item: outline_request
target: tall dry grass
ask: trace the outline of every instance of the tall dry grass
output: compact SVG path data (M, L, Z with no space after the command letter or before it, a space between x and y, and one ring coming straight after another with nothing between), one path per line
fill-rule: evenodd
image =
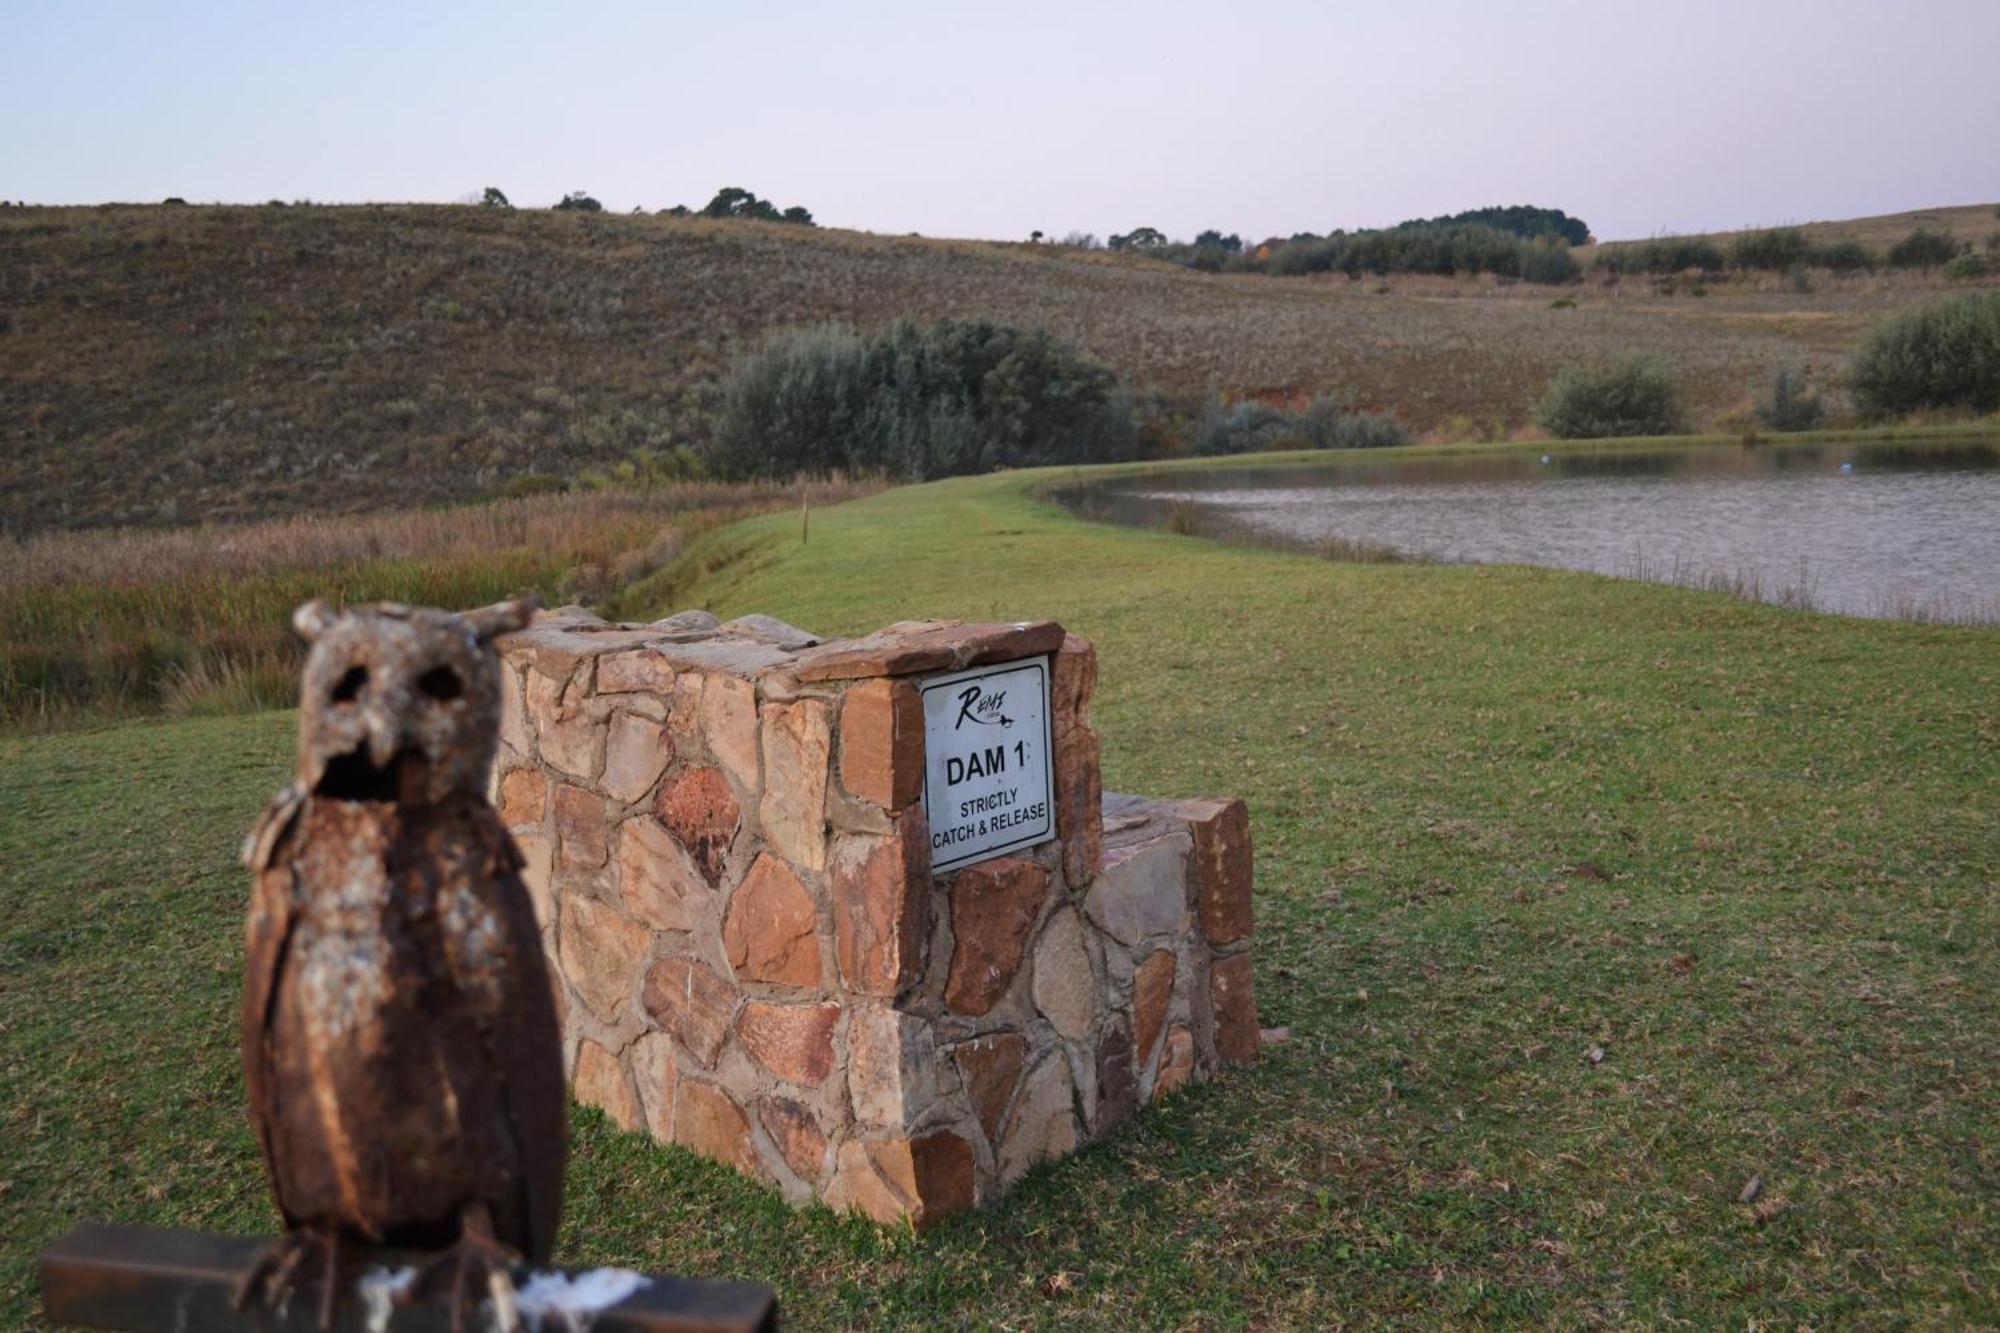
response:
M799 485L703 483L632 492L605 491L526 498L473 507L343 518L293 518L237 527L47 534L0 544L0 728L40 728L153 711L194 715L290 705L302 649L289 630L290 610L308 597L468 607L527 592L551 601L596 601L672 559L689 537L714 526L802 500ZM809 504L826 505L875 489L875 484L840 480L808 484L802 493Z

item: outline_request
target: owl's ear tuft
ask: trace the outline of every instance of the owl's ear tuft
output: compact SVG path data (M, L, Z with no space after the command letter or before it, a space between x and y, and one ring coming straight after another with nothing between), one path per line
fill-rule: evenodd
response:
M333 625L337 617L336 613L324 600L315 598L297 606L292 617L292 625L296 632L308 642L314 641Z
M500 636L524 628L540 608L539 599L531 596L501 602L465 613L465 619L472 625L480 642L488 643Z

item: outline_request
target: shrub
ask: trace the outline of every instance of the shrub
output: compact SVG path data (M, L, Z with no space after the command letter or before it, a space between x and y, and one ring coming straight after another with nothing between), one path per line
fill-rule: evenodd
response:
M716 464L729 477L784 477L840 471L920 480L1019 466L1107 461L1128 456L1131 442L1131 409L1112 372L1043 330L1025 331L982 321L945 321L925 327L903 319L867 337L835 325L776 335L734 364L722 383Z
M559 211L602 212L602 206L600 202L583 191L576 191L567 194L553 207Z
M1810 389L1802 371L1793 366L1781 366L1774 374L1768 396L1756 409L1758 418L1772 430L1782 432L1810 430L1820 425L1824 416L1824 406L1818 394Z
M1219 400L1212 400L1195 435L1193 453L1204 456L1227 455L1286 447L1291 440L1302 446L1306 441L1296 418L1260 402L1248 400L1224 407Z
M1312 399L1301 412L1288 413L1251 399L1226 406L1212 398L1196 434L1193 451L1199 455L1219 455L1288 448L1341 449L1390 447L1409 443L1408 432L1389 415L1354 411L1346 398L1326 394Z
M512 206L507 196L497 187L488 186L484 188L480 201L481 207L500 209L511 209Z
M1596 267L1619 273L1677 274L1692 271L1717 274L1726 268L1725 254L1712 242L1702 237L1666 236L1642 241L1603 247L1596 253Z
M1525 281L1549 284L1560 284L1570 282L1578 276L1579 268L1567 244L1559 240L1541 239L1521 244L1518 254L1518 276Z
M1852 240L1841 240L1809 248L1805 261L1810 265L1828 269L1838 273L1848 273L1871 270L1878 264L1877 256L1860 242Z
M1933 268L1947 263L1961 252L1962 246L1954 237L1946 233L1930 231L1920 227L1890 247L1886 257L1891 267L1906 268Z
M1810 249L1805 233L1794 226L1741 233L1730 243L1729 262L1734 268L1778 271L1789 269L1804 262Z
M1684 429L1685 417L1678 389L1665 365L1653 357L1635 354L1609 363L1577 364L1564 368L1549 385L1537 408L1537 422L1553 435L1566 439L1673 434Z
M2000 407L2000 293L1986 293L1941 300L1895 316L1873 328L1856 354L1849 371L1849 382L1859 409L1872 418L1929 408L1968 408L1986 413Z
M1982 278L1988 274L1990 266L1985 256L1968 252L1957 256L1946 263L1942 268L1943 277L1954 280L1964 280Z

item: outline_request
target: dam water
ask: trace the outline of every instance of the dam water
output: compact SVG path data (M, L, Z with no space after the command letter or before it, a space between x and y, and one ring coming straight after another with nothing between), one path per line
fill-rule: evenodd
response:
M1536 449L1381 456L1352 451L1304 463L1243 463L1212 468L1129 473L1058 496L1093 517L1315 550L1362 546L1437 561L1529 564L1709 587L1779 603L1860 616L2000 622L2000 443L1990 438L1892 444L1788 443Z

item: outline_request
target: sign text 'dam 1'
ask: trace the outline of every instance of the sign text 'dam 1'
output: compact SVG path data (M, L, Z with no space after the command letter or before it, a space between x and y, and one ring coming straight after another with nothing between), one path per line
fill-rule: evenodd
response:
M930 829L933 871L942 871L1046 841L1054 836L1048 663L1037 658L930 677L920 684L925 723L925 806Z

